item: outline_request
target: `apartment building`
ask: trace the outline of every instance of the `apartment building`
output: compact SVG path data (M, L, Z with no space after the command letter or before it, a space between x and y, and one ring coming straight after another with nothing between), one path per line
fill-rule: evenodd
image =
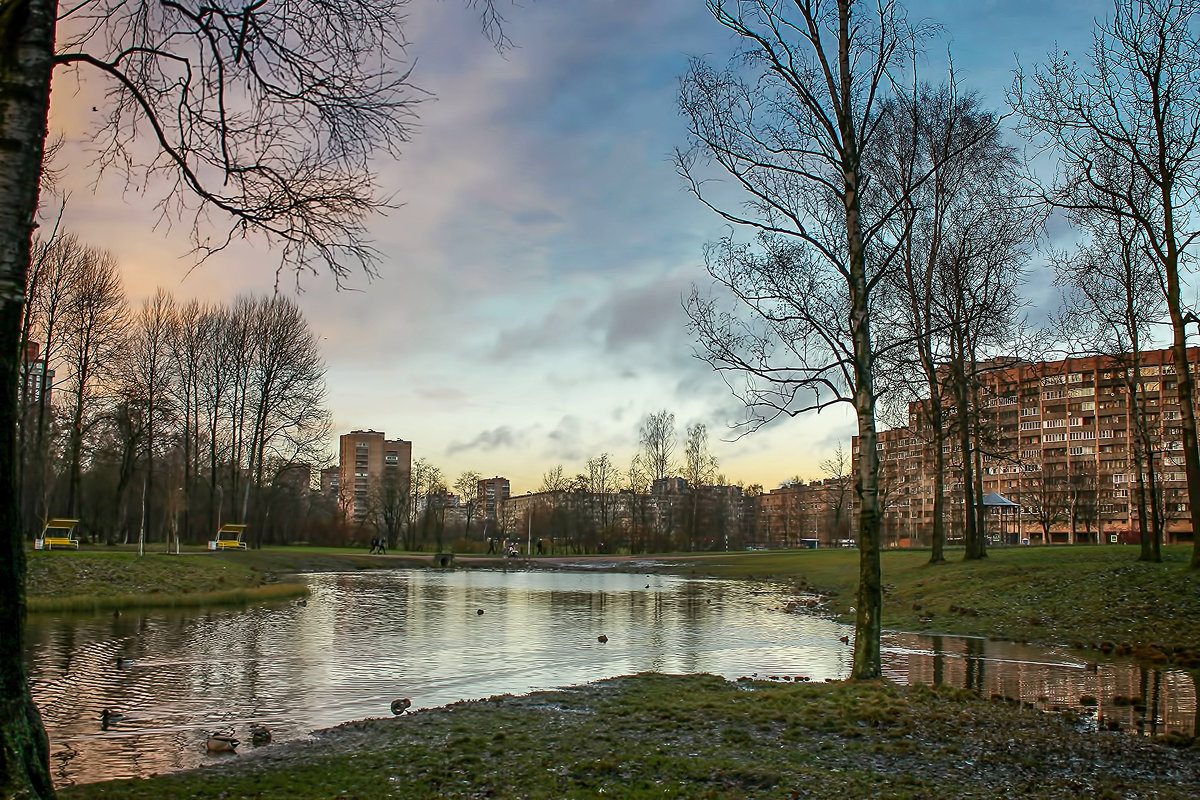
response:
M504 502L510 498L511 494L510 481L506 478L497 476L492 478L479 480L477 485L478 489L478 500L477 513L486 520L499 521Z
M371 430L357 430L340 436L340 456L338 481L339 505L345 517L356 523L363 522L374 499L372 493L390 486L395 490L406 492L411 478L412 464L412 442L401 439L387 440L384 433Z
M994 542L1139 542L1135 492L1139 477L1134 459L1138 412L1130 401L1134 387L1141 402L1152 459L1146 462L1157 478L1166 541L1191 540L1175 366L1169 349L1143 353L1136 369L1112 357L1088 357L1036 363L998 358L979 364L983 429L980 463L989 537ZM880 432L878 442L884 544L927 543L932 530L934 447L940 446L945 459L944 510L950 540L962 531L961 447L947 428L937 437L922 420L920 404L912 404L909 427ZM1188 350L1193 372L1200 361L1200 348Z
M836 546L853 542L856 534L851 525L853 485L849 477L786 484L752 498L753 506L747 513L748 536L754 546L776 549Z

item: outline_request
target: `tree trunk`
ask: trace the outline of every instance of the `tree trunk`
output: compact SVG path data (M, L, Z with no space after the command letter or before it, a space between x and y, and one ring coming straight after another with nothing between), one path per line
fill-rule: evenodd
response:
M935 427L933 434L934 454L933 521L932 543L930 563L935 564L944 563L945 527L943 518L944 510L944 482L945 456L943 449L942 423L943 417L940 401L933 401L937 403L930 417Z
M882 586L880 560L881 513L879 504L877 434L875 420L874 366L870 324L870 308L865 245L861 222L860 169L855 115L851 108L850 3L840 0L839 5L839 62L842 84L840 98L843 104L838 114L843 146L843 179L845 191L848 267L848 291L850 302L850 326L854 355L855 392L854 402L857 413L860 451L858 455L856 488L860 503L859 535L860 575L857 597L855 639L851 677L856 680L873 680L882 676L881 641Z
M0 795L9 798L52 798L54 793L49 770L49 743L38 711L32 700L24 667L25 565L17 471L16 433L22 356L21 325L46 131L57 4L51 0L5 0L0 3L0 535L6 542L0 562L0 697Z

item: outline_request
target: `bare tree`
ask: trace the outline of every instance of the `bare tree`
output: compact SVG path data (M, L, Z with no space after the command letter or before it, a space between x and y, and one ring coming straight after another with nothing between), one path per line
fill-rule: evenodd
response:
M469 538L470 525L478 512L479 502L479 483L481 476L478 471L469 470L462 473L455 482L453 487L460 500L460 504L465 510L465 523L464 538Z
M895 323L906 330L905 345L888 356L902 365L892 373L906 386L911 372L920 376L910 392L896 392L897 400L919 397L919 424L910 426L916 436L923 430L934 445L932 563L944 562L944 477L946 469L942 445L946 429L978 430L977 415L972 413L970 386L974 380L974 360L987 345L1011 346L1022 268L1041 221L1038 212L1021 198L1021 176L1014 150L1004 143L998 117L982 109L978 96L962 92L953 82L939 87L918 87L911 98L896 99L883 125L883 146L873 154L873 171L881 180L881 203L896 206L883 230L895 243L899 268L888 272L888 288L895 294ZM964 502L968 511L979 506L972 461L978 436L969 436L960 468L964 470ZM985 553L978 516L965 514L968 559ZM947 405L955 411L954 420L947 419Z
M67 370L65 394L69 412L66 514L71 517L77 515L79 486L87 431L99 416L99 404L112 398L112 379L119 356L124 351L128 338L128 311L116 262L110 253L86 247L74 269L65 325L63 363Z
M1152 326L1160 319L1164 304L1159 275L1143 241L1141 232L1130 220L1119 218L1087 218L1084 228L1091 239L1071 254L1060 254L1056 261L1057 282L1066 289L1066 305L1058 321L1066 339L1079 349L1107 356L1124 377L1125 398L1099 399L1098 414L1109 404L1109 416L1125 416L1132 426L1133 451L1130 460L1140 543L1139 561L1161 562L1160 481L1154 455L1155 426L1150 423L1141 373L1144 344L1152 339ZM1127 406L1122 414L1115 414L1118 404Z
M847 539L850 527L851 505L851 493L853 489L854 465L853 460L843 444L839 441L832 455L821 463L821 468L825 476L824 483L824 501L829 518L827 525L830 538L836 541Z
M651 482L668 477L674 468L673 456L676 444L675 439L675 419L674 414L664 409L647 415L641 426L639 439L642 449L642 463L647 471Z
M201 474L201 377L206 351L211 343L204 337L208 321L212 319L213 311L193 299L180 307L168 332L171 356L174 361L174 371L177 379L169 388L174 403L180 414L180 439L182 446L182 481L185 492L182 536L186 539L190 538L195 500L198 494L198 481ZM207 525L209 531L214 530L212 500L209 496L209 515Z
M1043 544L1052 543L1052 530L1058 523L1067 519L1068 506L1062 487L1064 476L1047 476L1044 465L1036 477L1030 479L1031 491L1023 492L1023 502L1026 510L1040 526L1043 534Z
M718 461L709 449L707 428L702 422L687 426L687 437L685 447L685 455L684 476L692 486L701 486L711 484L717 473Z
M26 455L27 467L21 473L26 531L33 533L40 528L40 523L50 516L49 495L52 481L50 456L53 410L50 406L52 393L56 386L51 377L54 364L61 359L66 340L65 329L76 267L84 257L85 247L73 234L65 234L48 241L36 241L22 329L22 343L37 342L44 367L36 384L28 380L21 381L20 452ZM60 386L65 379L65 371L60 369L57 382Z
M120 388L126 402L140 405L144 410L144 441L145 485L142 514L149 524L153 524L152 504L155 498L155 461L162 444L160 437L173 425L175 409L171 401L174 378L174 360L170 354L170 336L176 312L174 300L166 291L160 289L153 298L146 301L134 318L120 364Z
M301 462L310 463L318 459L327 441L331 425L325 403L325 368L315 336L296 303L288 298L278 295L257 301L253 310L252 358L248 390L251 424L245 467L251 477L245 491L243 519L250 519L250 496L272 482L265 479L265 467L269 460L284 466Z
M782 415L793 416L844 402L853 405L858 420L859 456L855 472L859 506L860 571L852 677L872 680L881 674L880 633L881 587L875 368L878 338L890 331L872 327L873 295L892 254L879 251L881 227L895 208L872 201L871 151L879 145L879 127L899 75L913 61L919 42L930 31L911 25L895 0L797 0L792 3L710 0L707 6L717 21L739 37L744 47L724 71L694 59L682 82L681 105L689 126L691 148L677 155L677 169L698 199L734 226L755 232L754 243L740 243L732 233L707 249L707 266L717 285L740 304L736 313L722 312L717 301L694 292L688 306L701 357L725 377L749 410L746 428L752 430ZM743 193L736 205L710 193L706 166L713 165Z
M409 477L397 469L387 469L370 488L370 496L368 502L368 516L374 517L387 540L387 548L394 548L403 534L405 521L409 519L410 505L410 490ZM412 540L415 536L415 526L409 526L410 536L404 543L406 549L416 549Z
M587 461L586 487L589 497L595 508L595 516L602 530L607 529L613 522L613 498L619 477L619 473L608 452L603 452L599 455Z
M1091 48L1081 61L1062 51L1052 53L1045 64L1030 71L1019 70L1009 100L1023 117L1022 131L1034 141L1054 150L1059 158L1059 173L1041 189L1044 200L1074 220L1098 217L1127 220L1137 227L1163 278L1162 288L1171 326L1172 341L1192 529L1200 531L1200 445L1197 438L1195 376L1189 365L1185 327L1196 316L1183 305L1182 279L1200 235L1200 86L1195 77L1200 68L1200 42L1195 35L1200 5L1192 0L1116 0L1111 18L1097 22ZM1190 567L1200 569L1200 539L1196 538Z
M705 487L712 483L716 475L718 462L709 449L707 428L702 422L687 426L684 459L684 476L687 481L690 495L690 504L687 523L687 532L690 549L695 549L701 537L701 500Z

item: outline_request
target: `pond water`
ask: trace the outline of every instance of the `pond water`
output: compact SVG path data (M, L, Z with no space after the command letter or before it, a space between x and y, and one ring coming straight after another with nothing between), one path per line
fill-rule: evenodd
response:
M27 652L33 691L51 738L52 771L58 785L161 773L219 760L204 750L209 733L236 735L250 751L249 725L266 724L276 742L305 738L312 730L356 719L389 715L392 699L411 697L413 710L505 693L526 693L643 671L820 680L845 678L852 661L851 647L839 640L853 630L826 619L785 610L789 594L750 583L629 573L399 570L306 575L312 590L307 602L246 609L30 617ZM943 682L1045 706L1078 707L1081 696L1096 698L1095 714L1143 732L1196 731L1196 687L1190 674L1174 669L1151 670L1123 660L1086 665L1082 653L971 638L884 633L885 673L897 681ZM114 714L102 726L102 711Z

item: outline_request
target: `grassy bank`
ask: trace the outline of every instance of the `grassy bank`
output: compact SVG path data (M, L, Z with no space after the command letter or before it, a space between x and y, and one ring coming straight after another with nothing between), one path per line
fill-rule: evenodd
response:
M961 690L893 686L884 683L808 685L753 682L729 683L717 677L640 675L574 689L464 703L389 719L352 723L318 734L315 741L263 749L187 773L72 787L59 792L63 800L190 798L578 798L608 796L624 798L1065 798L1086 797L1183 799L1200 796L1200 757L1195 749L1181 750L1122 734L1081 733L1071 717L1037 713L1006 703L985 701Z
M196 553L179 555L151 554L140 556L132 552L62 551L38 551L29 556L27 578L28 605L31 612L76 611L166 607L197 607L209 605L247 603L301 596L308 590L302 584L278 582L274 571L264 569L250 560L238 560L231 554Z

